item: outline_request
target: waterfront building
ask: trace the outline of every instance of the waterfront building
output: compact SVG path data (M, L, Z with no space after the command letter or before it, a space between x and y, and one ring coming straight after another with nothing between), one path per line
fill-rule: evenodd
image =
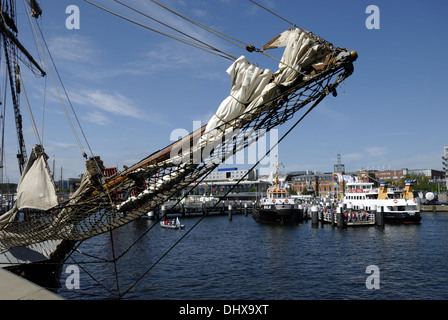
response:
M72 192L76 191L79 187L81 183L81 178L69 178L65 180L55 181L55 186L60 190L68 190Z
M335 183L335 178L334 173L330 172L315 172L311 173L300 174L295 176L291 176L291 184L298 194L311 194L317 197L333 199L333 198L337 198L339 194L342 194L343 188L343 184L339 183Z
M387 181L397 185L399 184L403 184L404 180L407 175L425 177L431 180L437 180L442 179L444 174L443 171L436 170L430 169L410 169L404 168L399 170L395 170L375 171L374 174L376 180L381 181Z
M268 187L270 187L271 183L268 176L260 176L257 169L250 170L246 169L240 169L236 167L230 168L219 168L213 171L201 181L195 182L196 188L190 193L200 195L210 195L219 196L226 193L233 188L232 193L262 193L266 191Z

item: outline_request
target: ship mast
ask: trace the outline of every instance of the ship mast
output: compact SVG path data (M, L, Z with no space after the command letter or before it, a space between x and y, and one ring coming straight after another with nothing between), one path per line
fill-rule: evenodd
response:
M36 61L20 42L17 38L18 31L16 26L15 17L15 1L13 0L6 1L0 0L0 46L2 46L9 82L14 110L14 112L18 142L18 152L17 156L20 173L21 175L27 161L27 156L22 127L22 118L20 110L19 96L21 91L20 84L20 68L18 64L19 53L25 56L28 62L33 66L39 70L41 76L45 76L45 73ZM36 1L32 1L33 16L36 18L40 15L36 12L36 9L40 9Z
M278 189L279 180L278 177L278 155L275 155L275 165L274 163L275 168L275 172L274 185L275 189Z

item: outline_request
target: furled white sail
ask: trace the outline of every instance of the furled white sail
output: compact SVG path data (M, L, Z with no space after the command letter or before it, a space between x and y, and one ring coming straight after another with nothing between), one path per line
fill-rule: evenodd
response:
M311 39L305 31L298 29L289 29L272 40L262 48L266 50L281 47L286 47L279 65L279 69L273 74L273 81L266 86L258 98L253 100L251 104L247 107L246 111L245 120L250 119L251 113L259 113L270 107L267 105L261 111L258 107L276 97L280 94L281 87L287 87L295 83L300 76L303 76L305 71L311 64L322 63L322 60L326 57L329 52L328 48L313 39Z
M281 47L286 47L279 65L279 70L274 74L275 82L284 86L288 86L294 83L299 75L308 67L312 64L316 63L327 55L329 51L326 47L322 45L317 41L309 37L305 31L298 29L290 29L285 31L272 41L263 47L265 49L271 49Z
M53 182L45 165L44 155L40 155L34 162L27 172L22 176L17 189L17 196L16 205L19 210L27 208L42 210L47 210L59 204L58 201Z
M211 118L206 127L204 136L201 137L200 141L201 147L213 141L222 136L225 132L227 128L233 128L236 124L230 121L225 127L218 127L239 116L244 112L247 104L260 95L264 88L269 82L272 76L272 71L268 69L264 70L248 62L244 56L240 56L226 71L231 76L231 88L230 95L222 101L215 115Z
M58 201L53 182L46 167L45 160L46 155L41 151L41 146L36 146L29 159L19 182L17 189L17 197L13 207L7 212L0 217L0 230L7 226L18 218L19 210L28 209L47 210L58 205Z

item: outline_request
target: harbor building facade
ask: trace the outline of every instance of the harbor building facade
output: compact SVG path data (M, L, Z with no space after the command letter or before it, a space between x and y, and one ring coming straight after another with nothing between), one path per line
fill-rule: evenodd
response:
M268 176L260 176L257 169L250 170L246 169L240 169L236 167L229 168L219 168L213 171L206 177L202 181L193 183L196 187L192 192L193 194L200 195L205 195L220 196L225 194L232 189L231 193L253 193L253 194L265 192L271 186L271 182L268 180Z

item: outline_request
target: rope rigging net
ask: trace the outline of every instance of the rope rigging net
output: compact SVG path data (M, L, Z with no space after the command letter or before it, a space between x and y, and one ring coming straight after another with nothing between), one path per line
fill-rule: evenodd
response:
M80 187L71 200L44 211L30 209L24 221L9 221L0 228L0 249L4 250L17 246L21 246L48 240L83 240L118 227L136 219L159 206L213 170L230 156L250 145L258 139L257 130L269 130L284 123L293 117L295 113L311 102L334 91L339 83L351 74L352 69L351 62L331 64L328 69L307 81L301 82L289 88L284 89L282 93L263 103L253 109L214 128L226 133L217 138L201 145L201 138L208 135L204 127L181 140L159 151L137 164L106 179L105 184L100 183L103 172L99 172L96 163L103 163L98 159L89 159L86 163L86 170ZM198 161L198 156L203 156Z

